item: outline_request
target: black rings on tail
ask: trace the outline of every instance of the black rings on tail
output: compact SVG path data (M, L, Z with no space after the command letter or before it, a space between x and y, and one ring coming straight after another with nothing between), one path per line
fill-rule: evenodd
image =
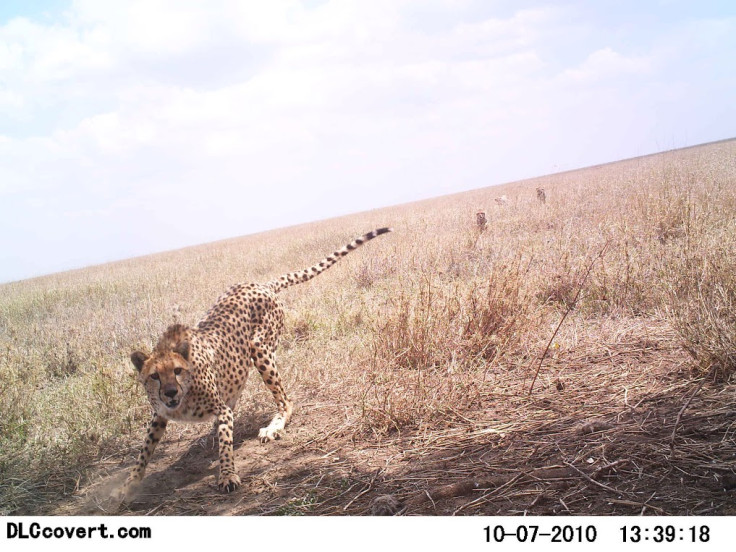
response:
M343 257L360 246L378 236L392 231L392 228L384 227L368 233L354 240L342 248L336 251L316 264L303 270L285 274L276 279L265 284L270 287L274 292L278 292L290 286L308 281L320 274L332 266Z

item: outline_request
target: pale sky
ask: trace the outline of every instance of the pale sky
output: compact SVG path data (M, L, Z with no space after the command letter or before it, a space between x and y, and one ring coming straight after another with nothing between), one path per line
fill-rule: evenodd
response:
M210 0L42 1L2 0L0 7L0 283L439 195L736 136L736 2L649 1L337 0Z

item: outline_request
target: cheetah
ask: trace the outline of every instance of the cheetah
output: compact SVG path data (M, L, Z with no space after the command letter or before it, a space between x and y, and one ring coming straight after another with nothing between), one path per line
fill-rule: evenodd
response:
M545 204L546 202L546 193L545 189L541 187L537 187L536 190L537 198L540 203Z
M485 211L478 211L476 214L476 225L480 232L484 232L487 228L488 223L487 218Z
M277 369L274 355L283 326L284 312L277 294L288 287L310 280L332 266L343 257L369 240L393 230L389 228L381 228L356 239L309 268L285 274L264 284L236 284L223 294L194 328L177 323L166 330L150 355L140 351L133 352L130 358L138 373L138 379L144 387L153 410L145 441L134 467L117 495L124 500L143 478L148 462L170 421L203 422L214 418L219 446L219 467L218 488L227 493L234 491L241 483L235 469L233 446L233 410L245 385L249 371L255 367L272 394L277 406L277 412L268 426L259 430L259 440L264 443L278 437L292 415L293 404L286 395Z

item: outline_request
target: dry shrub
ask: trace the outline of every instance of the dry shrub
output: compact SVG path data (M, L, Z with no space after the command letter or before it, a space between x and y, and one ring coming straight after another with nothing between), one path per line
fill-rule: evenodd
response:
M703 160L701 166L672 166L649 195L657 199L648 203L644 219L654 222L653 254L646 263L659 268L645 283L660 291L661 304L681 339L685 348L696 361L696 369L704 373L712 371L717 379L725 381L736 372L736 231L733 214L736 210L735 177L732 164Z
M714 238L710 246L700 248L685 258L683 263L671 266L667 275L667 309L671 322L683 341L683 345L696 361L699 369L705 373L713 369L716 379L725 381L736 372L736 235Z
M536 294L537 299L544 303L548 302L558 304L565 308L572 308L578 287L573 274L568 273L559 273L545 282L542 290Z
M597 312L604 315L627 315L632 316L653 315L661 301L661 295L652 283L657 279L661 258L656 255L661 252L653 250L652 243L632 237L627 233L619 231L611 236L609 249L603 261L593 268L587 292L584 296L586 307L592 312Z
M383 255L378 257L372 256L361 260L358 267L353 274L353 278L358 288L365 289L372 287L378 281L386 278L395 273L396 268L395 259L388 255Z
M391 309L373 326L373 344L375 363L404 368L431 368L454 362L464 366L481 358L489 360L509 351L522 339L521 330L526 327L531 307L525 275L529 265L523 265L521 259L517 258L509 263L496 265L487 277L469 282L444 282L430 274L425 274L419 282L402 290L398 298L391 301Z
M692 221L693 200L690 189L670 183L664 190L662 195L655 204L653 231L657 240L663 244L675 239L685 237L689 232Z
M503 358L514 354L527 333L534 330L535 324L531 323L534 303L530 299L526 275L530 264L518 257L505 264L498 263L486 277L468 282L446 281L425 272L418 282L408 283L397 299L391 300L382 317L372 323L372 358L367 361L365 390L361 400L363 427L379 433L410 426L420 426L440 417L444 420L451 419L456 411L472 407L478 398L485 372Z
M0 411L4 412L0 419L0 449L4 451L12 450L25 444L29 436L31 429L30 425L32 421L34 389L39 379L33 372L29 371L24 374L19 370L11 370L9 364L0 361ZM14 358L17 354L14 348L8 346L4 352L5 360ZM4 470L0 464L0 483Z
M289 317L289 322L286 328L285 334L283 337L283 346L287 349L297 344L308 341L317 330L319 323L311 313L307 311L300 310L294 315Z
M370 369L359 403L361 410L360 422L358 428L368 433L378 436L411 427L418 427L440 420L444 424L458 418L458 412L478 404L482 387L479 383L479 373L474 370L458 370L455 364L451 363L444 369L391 370L378 368Z
M431 275L417 285L418 289L402 290L397 298L390 300L390 310L377 324L373 329L373 339L374 357L378 364L414 368L424 368L438 366L450 358L452 352L458 345L449 329L454 324L459 313L460 305L455 295L446 291Z
M566 251L561 259L548 268L539 271L543 278L535 297L541 304L555 306L562 311L575 309L583 311L587 314L607 313L610 309L611 297L617 292L612 287L605 269L605 262L596 262L600 257L604 261L610 244L610 240L603 244L591 244L588 251L584 254L578 253L577 259L572 260Z
M462 356L466 358L480 358L491 360L513 350L523 339L523 331L530 331L531 302L527 284L526 286L530 263L523 264L521 257L516 257L510 264L500 266L488 279L484 285L474 286L467 292L464 304L462 339Z

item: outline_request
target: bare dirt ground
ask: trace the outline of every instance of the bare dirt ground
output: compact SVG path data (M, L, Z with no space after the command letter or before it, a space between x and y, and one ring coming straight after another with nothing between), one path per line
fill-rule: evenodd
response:
M689 359L665 328L634 320L594 331L600 341L561 351L547 359L531 397L527 392L533 370L510 367L507 374L486 374L478 403L460 413L450 409L426 427L405 428L382 436L357 431L353 406L319 399L319 391L294 390L298 409L283 439L262 446L256 438L258 429L272 414L267 404L250 403L246 390L236 417L236 464L244 485L228 496L216 491L217 445L212 426L172 424L155 454L138 495L125 506L108 501L109 491L122 481L135 456L136 446L99 462L85 484L60 504L51 505L48 513L71 515L117 514L128 515L366 515L392 513L402 515L736 515L736 386L688 377Z

